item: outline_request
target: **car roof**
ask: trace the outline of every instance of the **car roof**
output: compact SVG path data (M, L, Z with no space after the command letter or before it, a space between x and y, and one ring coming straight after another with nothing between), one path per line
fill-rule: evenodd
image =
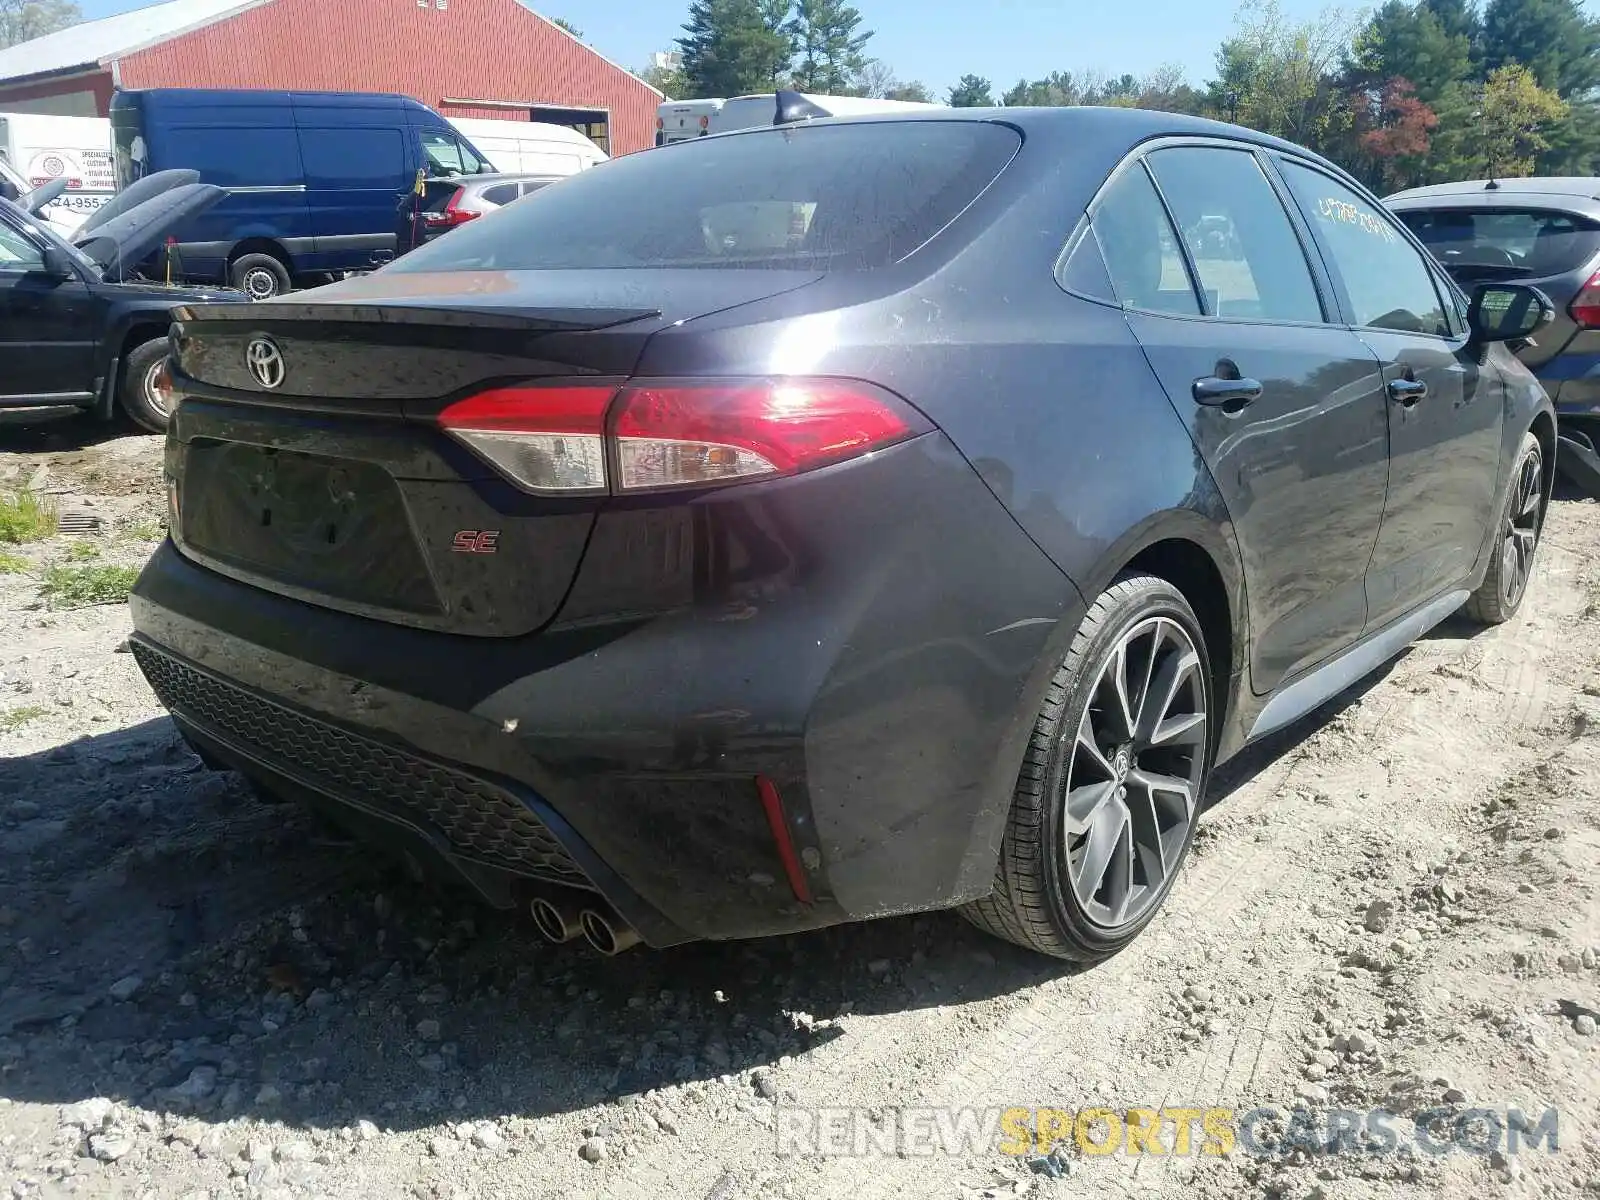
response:
M1384 203L1398 213L1422 209L1459 209L1510 208L1558 212L1600 221L1600 177L1531 177L1496 181L1475 180L1433 185L1404 190L1385 197Z
M1600 177L1562 177L1552 176L1503 179L1478 179L1443 183L1402 190L1386 197L1386 201L1399 200L1427 199L1449 196L1468 196L1494 199L1504 197L1519 198L1529 193L1600 199Z

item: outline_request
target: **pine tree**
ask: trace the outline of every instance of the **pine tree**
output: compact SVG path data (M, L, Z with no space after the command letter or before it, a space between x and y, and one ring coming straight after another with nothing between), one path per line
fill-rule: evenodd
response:
M792 57L792 46L787 34L771 20L777 6L770 0L691 0L683 36L676 40L683 56L682 69L692 97L725 97L771 90L787 73Z
M873 35L872 31L858 32L862 19L860 12L843 0L797 0L795 14L787 27L798 62L794 74L794 84L801 90L814 93L839 94L848 89L865 64L864 47Z
M1484 43L1486 68L1491 72L1503 66L1527 66L1542 89L1552 90L1564 98L1584 95L1600 84L1600 24L1590 19L1578 0L1489 0L1484 17Z
M990 80L970 74L961 77L957 84L950 89L948 95L948 103L953 107L987 107L993 105L992 86Z

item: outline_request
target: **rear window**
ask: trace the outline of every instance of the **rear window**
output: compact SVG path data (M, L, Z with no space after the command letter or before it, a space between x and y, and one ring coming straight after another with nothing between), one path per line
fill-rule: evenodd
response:
M408 255L388 269L403 272L486 270L731 267L840 270L880 268L901 260L947 225L997 176L1021 145L1016 131L993 123L917 121L787 128L695 140L635 153L600 164Z
M1429 210L1408 210L1397 214L1444 265L1496 268L1531 277L1559 275L1585 267L1600 249L1600 225L1567 213L1535 210L1441 208Z

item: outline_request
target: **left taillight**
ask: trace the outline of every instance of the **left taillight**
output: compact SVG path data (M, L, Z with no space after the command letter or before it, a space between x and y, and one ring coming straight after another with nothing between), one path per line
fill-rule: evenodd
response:
M461 208L459 203L464 195L464 189L458 189L450 197L443 210L436 212L427 212L423 214L424 223L429 227L442 228L454 228L480 216L478 211Z
M452 404L438 415L438 423L450 434L493 464L520 486L532 492L577 495L602 493L607 490L605 419L615 386L505 386L482 392Z
M796 474L875 451L933 428L911 405L883 389L855 380L779 378L773 379L633 380L621 386L528 386L495 388L446 407L437 420L446 431L484 457L525 490L547 494L634 493L700 487Z
M1576 324L1585 329L1600 328L1600 272L1595 272L1584 285L1569 306L1569 313Z

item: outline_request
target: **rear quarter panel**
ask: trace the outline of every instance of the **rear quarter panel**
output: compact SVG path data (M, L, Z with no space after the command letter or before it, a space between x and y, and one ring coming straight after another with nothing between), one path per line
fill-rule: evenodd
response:
M1051 619L1034 646L1037 657L1017 690L1012 735L1002 740L974 845L994 846L1007 808L1034 715L1082 617L1082 602L1090 602L1141 549L1171 536L1197 543L1211 556L1232 596L1243 595L1231 526L1211 479L1119 310L1069 296L1055 282L1054 265L1090 194L1121 155L1119 144L1076 173L1068 160L1040 154L1008 189L993 188L947 230L945 247L887 271L830 276L813 286L665 330L648 344L637 370L640 375L751 374L828 375L868 379L908 399L938 425L1029 542L1061 570L1082 600ZM1236 623L1229 675L1237 674L1244 630ZM808 756L819 748L815 735L807 734Z
M1169 536L1194 541L1210 554L1232 596L1243 595L1232 523L1210 476L1119 309L1070 296L1055 283L1055 263L1094 192L1128 149L1121 137L1097 144L1090 136L1060 146L1033 136L998 181L934 241L890 271L828 277L818 284L764 302L689 322L652 340L639 366L640 374L775 373L852 376L877 382L910 400L942 429L1026 533L1091 601L1142 548ZM1243 617L1234 623L1235 668L1244 639Z

